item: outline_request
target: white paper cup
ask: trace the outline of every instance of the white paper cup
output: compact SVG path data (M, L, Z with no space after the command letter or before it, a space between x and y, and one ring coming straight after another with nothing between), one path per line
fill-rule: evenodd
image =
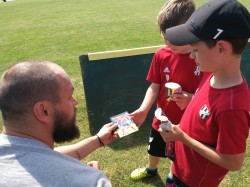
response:
M170 101L170 96L173 94L181 93L182 92L182 88L181 87L178 83L172 82L168 82L165 84L166 90L166 100L169 101Z

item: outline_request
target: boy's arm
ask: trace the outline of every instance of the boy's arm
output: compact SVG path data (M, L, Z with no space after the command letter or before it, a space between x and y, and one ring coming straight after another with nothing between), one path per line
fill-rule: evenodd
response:
M203 144L200 142L194 139L189 136L179 128L179 125L172 125L172 132L165 132L160 129L159 130L165 142L174 141L180 141L184 144L192 149L208 160L230 171L234 171L238 170L242 167L244 159L244 153L236 154L222 154L216 151L215 149Z
M137 125L139 128L145 120L147 116L147 115L150 110L152 106L155 102L158 96L160 89L160 85L158 84L152 83L147 90L147 91L145 95L144 99L141 105L137 110L130 114L130 115L133 120Z

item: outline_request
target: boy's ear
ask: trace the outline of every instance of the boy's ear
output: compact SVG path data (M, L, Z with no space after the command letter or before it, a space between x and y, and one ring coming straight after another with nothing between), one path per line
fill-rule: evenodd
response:
M224 48L219 48L219 53L221 53L225 51Z
M222 41L218 41L218 47L219 53L228 53L231 49L232 51L232 47L230 43L226 41L220 40Z
M50 123L52 119L52 111L51 104L50 104L47 102L40 101L40 102L35 103L35 105L33 107L33 111L35 118L39 121L43 123Z

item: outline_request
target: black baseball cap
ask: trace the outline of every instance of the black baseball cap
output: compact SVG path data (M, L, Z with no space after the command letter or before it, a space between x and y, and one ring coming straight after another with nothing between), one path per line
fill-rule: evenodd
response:
M189 44L205 39L218 40L227 39L246 38L250 38L250 15L247 9L241 4L236 0L212 0L203 5L194 12L185 24L180 25L167 29L165 33L169 42L177 46Z

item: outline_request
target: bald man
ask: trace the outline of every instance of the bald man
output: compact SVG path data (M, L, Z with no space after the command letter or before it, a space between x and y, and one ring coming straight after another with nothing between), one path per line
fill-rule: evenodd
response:
M98 169L98 163L94 162L84 164L78 161L100 147L108 144L118 136L112 133L117 127L117 125L107 124L103 126L97 135L90 137L75 144L56 148L57 151L54 150L54 143L61 143L66 141L70 141L80 136L79 130L75 123L76 119L76 111L75 106L79 103L73 96L74 88L69 77L63 68L54 63L48 62L22 62L14 65L5 71L0 80L0 108L2 113L3 125L3 130L0 136L0 186L87 186L110 187L111 184L104 173Z

